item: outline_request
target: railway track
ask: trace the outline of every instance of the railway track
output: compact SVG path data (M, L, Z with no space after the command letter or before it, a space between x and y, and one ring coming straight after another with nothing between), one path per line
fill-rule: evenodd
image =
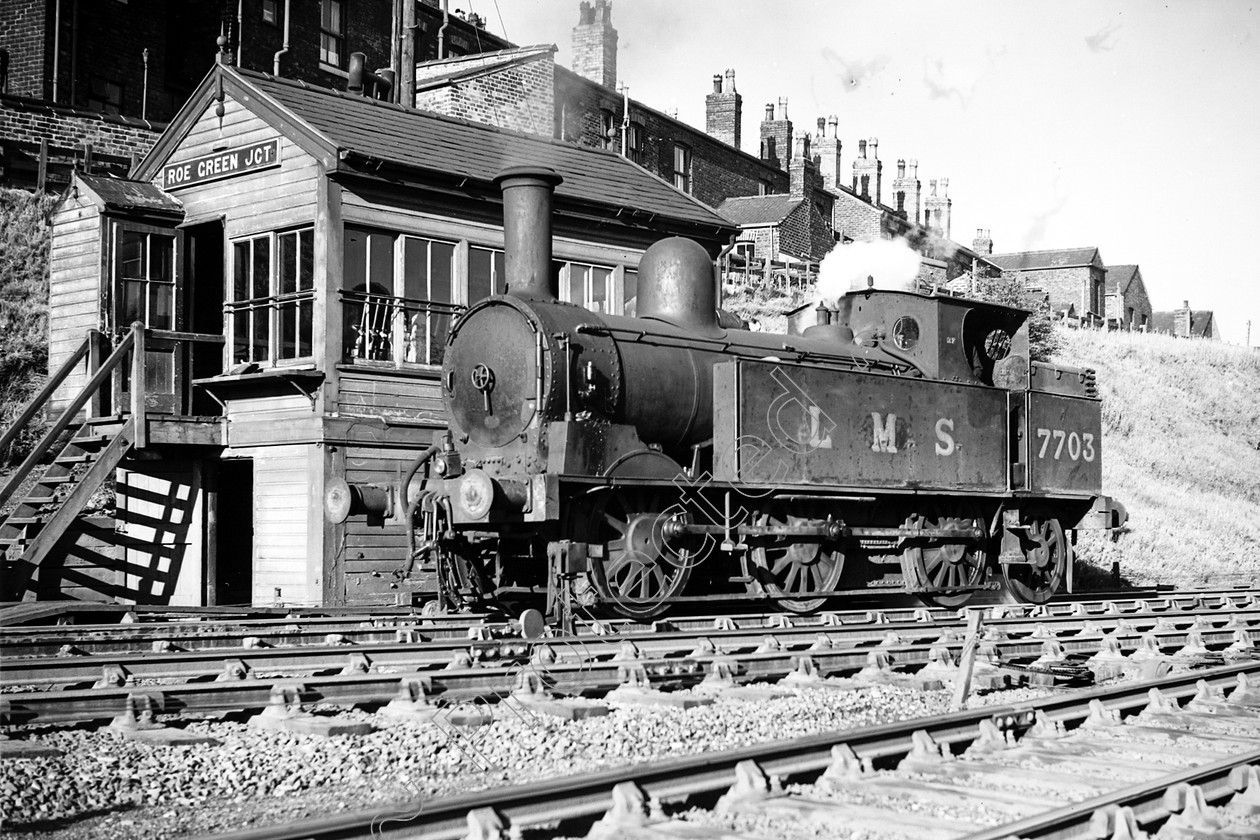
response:
M479 738L459 732L491 731L530 742L549 732L606 732L616 739L629 738L642 714L655 721L653 709L670 706L670 726L686 732L690 719L743 729L751 710L764 710L788 726L708 738L710 750L759 740L776 732L810 732L847 719L826 707L868 709L857 720L891 720L891 708L917 715L948 707L947 687L962 673L955 663L968 645L960 614L907 610L796 616L687 617L645 625L586 625L581 637L525 639L517 626L483 623L461 625L465 636L407 643L307 645L270 649L163 651L118 655L5 658L0 713L14 738L0 742L5 757L60 748L75 763L120 735L135 744L123 752L142 762L151 751L199 741L219 762L247 743L284 745L281 755L262 763L304 773L290 752L315 748L351 760L363 748L369 756L393 753L397 762L447 749ZM1245 669L1257 654L1252 640L1260 621L1255 602L1244 596L1056 605L1038 610L989 608L975 636L975 688L986 689L1033 683L1041 693L1097 679L1200 671L1229 657ZM204 664L243 657L258 656L229 679L206 678ZM14 676L49 679L44 690L14 691ZM107 720L109 728L60 729L63 724ZM99 687L51 690L94 675ZM612 714L597 727L562 721ZM606 754L593 760L600 768L618 763ZM52 776L73 779L74 763ZM360 733L350 740L309 736ZM262 790L289 783L274 775ZM801 713L814 725L795 725Z
M1220 813L1200 808L1238 800L1235 810L1244 818L1252 814L1251 837L1260 831L1260 785L1254 772L1260 761L1260 693L1254 686L1260 663L1251 662L1113 687L857 730L836 732L550 781L404 804L392 809L225 835L233 840L272 838L441 838L506 836L506 829L614 837L618 829L653 828L663 837L682 820L721 825L741 836L741 826L756 825L764 838L767 825L780 825L783 837L800 836L801 827L882 821L885 835L899 836L1034 837L1125 837L1114 826L1156 825L1174 815L1192 826L1221 821ZM971 810L971 821L952 819L955 831L921 833L930 820L907 819L896 803L907 795L924 797L950 801L954 812ZM1027 793L982 781L1022 779ZM869 805L872 794L884 804Z
M299 714L302 706L321 704L376 706L412 702L421 714L431 701L441 706L500 699L522 693L567 697L602 695L625 684L673 689L694 687L703 681L737 684L779 679L791 674L802 680L860 676L869 680L934 686L950 680L967 640L959 619L938 622L929 614L914 622L858 624L836 616L798 623L781 618L769 632L760 620L743 627L728 618L695 630L678 630L659 623L656 632L531 639L483 633L483 638L352 645L343 643L287 647L135 654L6 659L0 665L7 690L0 700L0 712L10 724L63 723L157 715L183 715L285 708ZM1260 628L1260 607L1178 612L1108 613L989 618L976 641L982 678L991 688L1031 679L1042 684L1090 681L1144 669L1153 674L1174 664L1193 666L1258 655L1252 637Z

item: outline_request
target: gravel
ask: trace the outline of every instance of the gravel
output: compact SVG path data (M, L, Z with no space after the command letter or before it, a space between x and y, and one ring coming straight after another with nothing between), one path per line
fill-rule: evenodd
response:
M61 757L5 760L0 766L0 812L4 819L4 836L68 839L116 837L139 838L174 837L266 825L509 784L751 744L767 740L870 725L941 713L949 708L949 692L878 686L863 690L803 689L791 696L750 701L720 696L714 704L685 710L666 706L613 705L608 716L568 722L547 716L519 714L501 705L493 707L494 722L481 728L402 722L357 710L314 709L343 720L372 722L378 729L369 735L327 738L254 729L239 720L202 720L185 724L185 731L218 739L219 745L163 746L120 740L106 729L41 729L29 733L28 740L64 750Z

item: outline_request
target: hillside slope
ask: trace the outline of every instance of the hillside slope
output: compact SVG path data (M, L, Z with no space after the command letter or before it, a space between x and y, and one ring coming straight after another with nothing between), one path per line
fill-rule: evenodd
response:
M1108 570L1119 560L1123 578L1133 584L1168 583L1206 585L1260 583L1260 353L1216 342L1182 340L1153 335L1062 330L1056 362L1096 368L1103 398L1103 490L1123 502L1131 514L1128 526L1115 542L1082 538L1077 550L1083 560Z
M0 429L6 428L25 404L44 383L47 360L48 258L50 237L47 217L56 198L13 190L0 190ZM29 449L33 436L27 435L17 440L8 453L0 453L0 467L8 460L19 460Z

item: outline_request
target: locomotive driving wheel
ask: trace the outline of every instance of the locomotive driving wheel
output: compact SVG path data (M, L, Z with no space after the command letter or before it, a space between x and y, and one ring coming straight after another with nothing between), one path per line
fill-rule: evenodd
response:
M1056 518L1034 520L1028 524L1025 553L1028 562L1019 564L1002 564L1002 570L1008 596L1019 602L1041 604L1047 602L1062 582L1069 561L1069 551L1062 526Z
M988 559L985 539L961 541L932 540L926 545L910 549L917 552L916 564L920 581L929 586L943 588L980 585L984 581ZM983 512L977 509L966 508L959 510L932 510L923 520L924 527L957 529L974 528L984 529L986 522ZM921 594L919 598L932 605L950 608L960 607L971 598L975 590L941 591Z
M592 545L603 550L602 559L593 551L590 560L592 581L606 607L624 617L639 620L654 617L668 609L670 599L682 593L689 579L696 557L694 549L683 541L666 539L663 526L672 517L664 493L650 489L623 488L601 493L593 500L587 519L587 538Z
M834 544L789 537L774 538L754 547L744 555L744 575L748 579L747 588L750 594L766 594L780 599L775 602L790 612L805 614L819 610L827 600L826 596L804 597L783 597L808 593L835 591L843 570L845 554ZM801 516L787 513L782 504L776 504L756 517L757 526L797 526L826 522L826 517Z

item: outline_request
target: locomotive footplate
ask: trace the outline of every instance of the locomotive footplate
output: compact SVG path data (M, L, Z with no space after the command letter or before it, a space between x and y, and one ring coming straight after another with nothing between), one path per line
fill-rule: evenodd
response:
M662 533L668 539L686 536L719 535L729 534L744 537L779 537L786 536L833 541L849 538L931 539L953 541L963 541L985 539L985 532L980 528L923 528L899 527L895 528L849 527L838 521L832 521L815 524L787 525L766 525L736 524L729 526L713 524L700 524L688 522L681 517L674 517L664 524Z

